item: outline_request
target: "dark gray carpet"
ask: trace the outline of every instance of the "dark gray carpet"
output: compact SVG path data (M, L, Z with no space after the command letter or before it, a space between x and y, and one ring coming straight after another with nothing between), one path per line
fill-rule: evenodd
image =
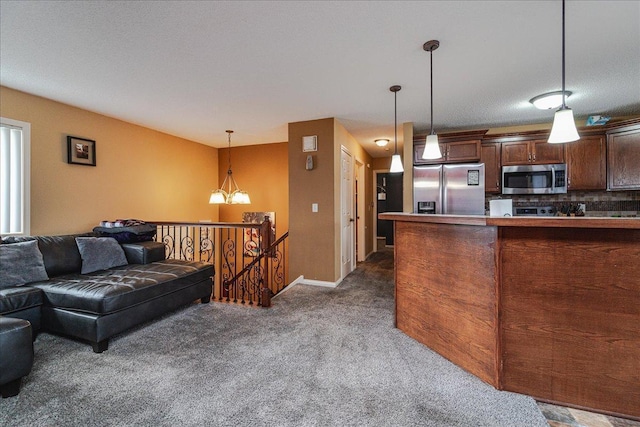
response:
M336 289L297 285L276 298L271 309L252 309L223 304L192 305L114 338L107 352L94 354L89 345L44 333L35 342L35 364L18 397L0 400L0 426L139 426L192 425L235 426L548 426L533 399L521 395L498 391L450 363L393 327L392 259L388 254L377 253L364 263Z

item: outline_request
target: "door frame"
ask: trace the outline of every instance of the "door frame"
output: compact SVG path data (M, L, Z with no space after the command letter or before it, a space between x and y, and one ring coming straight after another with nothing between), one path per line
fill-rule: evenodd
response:
M355 160L356 192L354 198L358 196L356 218L357 240L356 261L360 262L365 260L368 254L366 251L366 208L365 185L365 164L360 159L356 158Z
M345 274L343 274L343 255L344 245L342 241L342 229L344 228L343 219L343 203L345 199L343 192L344 170L342 163L343 157L342 159L343 153L351 159L350 177L351 187L351 196L348 201L349 205L349 211L352 217L356 215L354 211L355 191L353 184L355 180L355 174L354 157L350 151L345 146L341 146L340 155L340 213L340 235L341 239L340 244L340 281L356 268L355 252L355 218L351 218L350 224L351 222L349 237L351 244L350 262L348 268L349 271Z
M377 169L372 171L373 173L373 196L372 194L373 202L373 209L372 216L373 228L372 226L373 232L372 239L374 248L373 249L374 252L377 252L377 210L378 206L377 193L377 178L378 174L384 173L388 173L391 171L388 169Z

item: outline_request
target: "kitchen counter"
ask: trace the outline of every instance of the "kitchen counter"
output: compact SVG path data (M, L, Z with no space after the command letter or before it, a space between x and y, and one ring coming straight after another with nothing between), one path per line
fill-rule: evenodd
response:
M539 399L640 420L640 218L566 217L498 217L385 213L378 218L394 221L395 239L395 322L399 329L498 389L522 393Z
M393 212L380 214L379 218L385 220L394 220L431 223L488 226L513 227L550 227L573 228L587 228L640 229L640 218L606 217L594 217L582 216L584 217L533 216L494 217L473 215L437 215L402 213Z

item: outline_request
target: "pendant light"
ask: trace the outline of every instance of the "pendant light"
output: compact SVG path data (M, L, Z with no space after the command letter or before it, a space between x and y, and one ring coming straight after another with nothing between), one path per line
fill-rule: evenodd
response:
M432 52L439 47L439 40L431 40L423 44L423 50L430 52L430 87L431 95L430 93L431 125L431 130L430 135L427 136L424 150L422 156L423 159L438 159L442 157L437 135L434 130L433 119L433 69Z
M562 0L562 106L555 112L554 120L548 142L551 143L563 143L575 141L579 139L572 110L566 105L565 76L565 0Z
M226 130L228 137L228 167L227 174L220 188L212 192L209 201L210 204L250 204L250 199L247 192L240 190L235 180L232 175L231 162L231 134L235 131L231 130Z
M397 92L401 90L401 86L395 85L390 87L390 91L394 93L394 145L395 143L394 153L392 157L390 169L390 173L399 173L404 171L401 158L397 150Z

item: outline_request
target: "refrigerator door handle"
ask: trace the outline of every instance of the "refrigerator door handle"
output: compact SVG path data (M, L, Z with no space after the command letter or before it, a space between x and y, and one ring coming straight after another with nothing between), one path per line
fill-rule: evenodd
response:
M442 195L441 199L442 201L441 205L442 207L442 211L441 209L442 214L448 214L448 203L446 203L448 195L447 193L446 176L446 172L445 168L442 169L441 187Z

